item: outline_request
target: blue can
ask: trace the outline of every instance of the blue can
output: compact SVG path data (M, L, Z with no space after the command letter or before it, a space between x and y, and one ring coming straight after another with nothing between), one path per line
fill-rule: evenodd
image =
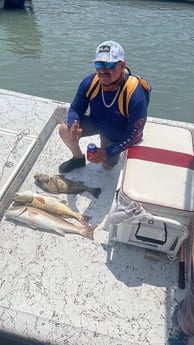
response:
M97 148L95 144L93 143L89 143L87 147L87 160L90 160L93 154L96 152Z

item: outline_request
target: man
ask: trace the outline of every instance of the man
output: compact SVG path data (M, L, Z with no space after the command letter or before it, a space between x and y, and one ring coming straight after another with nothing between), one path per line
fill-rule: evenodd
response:
M64 173L69 172L76 168L84 167L86 163L85 158L81 151L79 144L79 140L81 137L99 134L101 144L92 156L91 162L96 163L101 163L105 169L110 169L119 162L120 153L138 142L142 138L143 130L147 116L147 110L151 88L147 82L139 77L132 76L130 70L126 68L126 64L124 55L124 51L119 43L112 41L106 41L99 45L96 50L96 55L94 60L96 72L89 75L81 82L74 99L70 107L68 114L67 124L62 123L59 128L59 133L63 141L69 148L74 156L69 161L62 163L59 167L59 172ZM86 112L89 107L91 113L86 117Z

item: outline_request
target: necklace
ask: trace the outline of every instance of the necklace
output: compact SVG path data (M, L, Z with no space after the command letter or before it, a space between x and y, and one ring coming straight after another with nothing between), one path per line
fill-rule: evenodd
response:
M112 107L113 103L114 104L117 97L119 93L120 89L120 87L119 87L115 95L115 96L110 104L107 104L105 101L103 88L102 91L102 97L103 103L106 108L108 108Z

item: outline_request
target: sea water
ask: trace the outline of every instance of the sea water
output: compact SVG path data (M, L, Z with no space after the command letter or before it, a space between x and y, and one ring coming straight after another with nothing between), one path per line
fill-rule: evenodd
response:
M81 80L88 74L94 71L93 59L95 51L97 45L106 40L116 40L124 47L128 66L134 74L138 74L146 78L152 84L152 94L149 109L149 116L189 122L193 123L194 115L193 95L194 85L194 32L193 28L194 18L194 6L190 4L167 1L147 1L127 0L123 1L105 0L65 0L55 1L51 0L43 1L34 0L26 2L25 9L19 10L0 10L0 88L11 90L67 102L71 101Z

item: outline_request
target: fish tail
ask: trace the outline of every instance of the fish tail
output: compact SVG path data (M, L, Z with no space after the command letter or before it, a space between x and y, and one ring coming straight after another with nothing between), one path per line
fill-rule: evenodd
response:
M77 220L82 224L87 227L88 225L88 223L91 217L89 216L79 215L78 217L77 215Z
M93 240L94 238L93 236L94 230L96 227L96 225L89 225L82 230L82 235L87 238Z
M91 187L90 192L95 198L98 198L101 192L101 188L92 188Z

